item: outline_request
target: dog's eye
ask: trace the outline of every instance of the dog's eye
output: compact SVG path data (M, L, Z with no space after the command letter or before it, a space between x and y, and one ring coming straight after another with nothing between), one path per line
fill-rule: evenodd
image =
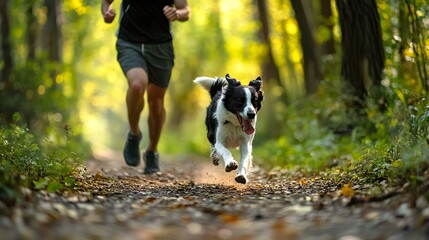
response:
M237 105L240 106L244 105L245 99L243 98L238 98L236 101Z
M251 99L252 103L253 103L258 101L258 94L254 94L252 98Z

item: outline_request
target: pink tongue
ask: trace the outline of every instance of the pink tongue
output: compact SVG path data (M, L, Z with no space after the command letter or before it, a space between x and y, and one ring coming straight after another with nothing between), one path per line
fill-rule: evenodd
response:
M247 134L249 135L254 133L255 129L251 123L252 122L244 119L243 120L243 131Z

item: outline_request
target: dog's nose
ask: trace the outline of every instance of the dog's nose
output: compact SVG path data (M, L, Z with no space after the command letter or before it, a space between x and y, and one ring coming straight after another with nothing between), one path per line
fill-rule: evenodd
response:
M248 112L247 115L249 119L254 119L256 115L256 113L254 112Z

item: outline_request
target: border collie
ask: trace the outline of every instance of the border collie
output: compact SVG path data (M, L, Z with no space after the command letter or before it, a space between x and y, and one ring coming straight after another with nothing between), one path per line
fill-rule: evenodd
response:
M263 95L262 86L262 80L260 76L254 80L250 81L248 86L241 85L239 81L230 77L228 73L224 78L198 77L193 81L209 91L211 102L207 109L205 122L207 129L207 137L211 145L211 152L210 156L214 165L218 165L221 158L224 162L225 166L225 171L228 172L238 169L235 181L242 184L248 182L247 176L252 165L252 143L255 133L258 112L262 106ZM240 164L236 162L228 148L237 148L238 146L240 150Z

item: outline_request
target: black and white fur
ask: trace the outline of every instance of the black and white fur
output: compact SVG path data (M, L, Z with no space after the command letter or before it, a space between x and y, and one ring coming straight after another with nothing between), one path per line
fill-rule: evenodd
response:
M206 121L207 135L208 139L211 144L211 152L210 156L214 165L218 165L221 158L224 161L226 173L238 168L235 180L236 182L244 184L248 181L247 175L252 165L252 142L254 138L256 130L257 114L262 106L263 95L262 86L262 80L260 76L254 80L250 81L248 86L241 85L241 83L227 74L224 78L198 77L193 81L200 85L205 89L209 91L211 98L211 102L207 109ZM236 148L238 146L240 150L240 164L236 162L228 148Z

